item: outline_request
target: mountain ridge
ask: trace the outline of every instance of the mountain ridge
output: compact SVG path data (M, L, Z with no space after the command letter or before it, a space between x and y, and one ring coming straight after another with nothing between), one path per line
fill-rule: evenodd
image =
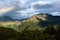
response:
M13 20L11 17L7 16L1 16L0 18L0 22L2 22L13 21Z
M34 25L36 22L36 25L44 26L44 28L47 24L48 25L60 24L60 16L53 16L49 14L37 14L33 16L23 21L22 20L22 25L27 23L31 23L31 21Z

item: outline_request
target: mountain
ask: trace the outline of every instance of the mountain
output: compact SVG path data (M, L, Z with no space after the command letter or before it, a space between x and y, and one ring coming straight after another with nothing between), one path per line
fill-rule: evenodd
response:
M14 29L20 32L23 32L25 30L31 30L29 31L34 30L44 30L44 26L45 27L49 25L52 25L57 26L55 25L60 24L60 16L53 16L49 14L45 14L41 13L42 14L37 14L29 18L20 20L21 21L17 21L14 23L12 24L19 24L18 26L14 25L11 27ZM19 19L16 19L14 20L7 16L2 16L4 17L0 17L1 22L2 21L6 21L4 20L9 21L13 20L14 21ZM12 23L12 22L11 21L11 23ZM22 23L20 23L20 22L21 22ZM6 24L7 24L7 23L6 22ZM4 23L4 25L5 25L5 24ZM10 26L9 27L10 29Z
M59 22L60 20L60 16L55 16L48 14L44 14L40 13L42 14L37 14L27 19L26 22L31 22L29 21L34 22L44 21L48 21L53 22L54 21L55 22Z
M1 16L0 18L0 22L12 21L14 20L10 17L8 16Z
M26 26L25 25L35 28L39 28L39 26L44 27L48 25L53 25L60 24L60 16L53 16L49 14L44 14L40 13L42 14L37 14L33 16L28 19L23 21L22 24L22 25Z

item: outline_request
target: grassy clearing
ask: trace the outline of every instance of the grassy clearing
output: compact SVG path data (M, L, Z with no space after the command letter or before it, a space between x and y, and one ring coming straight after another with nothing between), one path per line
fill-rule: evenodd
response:
M13 25L19 25L21 23L19 22L14 21L12 22L0 22L0 25L4 26Z

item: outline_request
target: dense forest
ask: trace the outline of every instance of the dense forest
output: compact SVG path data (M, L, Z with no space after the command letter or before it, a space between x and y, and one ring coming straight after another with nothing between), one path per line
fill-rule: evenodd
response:
M18 32L15 30L11 28L0 27L0 40L60 40L60 25L56 25L56 27L53 25L49 25L43 28L45 29L43 30L42 31L43 27L41 27L41 30L36 30L38 29L34 30L30 31L32 30L25 30L29 28L27 26L22 32ZM35 26L37 27L39 26L37 26L35 24L34 28ZM27 25L30 26L32 25ZM19 25L19 27L20 27L20 26Z

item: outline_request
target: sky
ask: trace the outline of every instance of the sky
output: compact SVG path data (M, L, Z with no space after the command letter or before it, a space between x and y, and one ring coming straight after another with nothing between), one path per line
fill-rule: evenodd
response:
M50 15L56 16L56 15L60 16L60 0L0 0L0 16L9 16L13 18L13 19L17 19L28 18L36 14L45 13L52 14Z

